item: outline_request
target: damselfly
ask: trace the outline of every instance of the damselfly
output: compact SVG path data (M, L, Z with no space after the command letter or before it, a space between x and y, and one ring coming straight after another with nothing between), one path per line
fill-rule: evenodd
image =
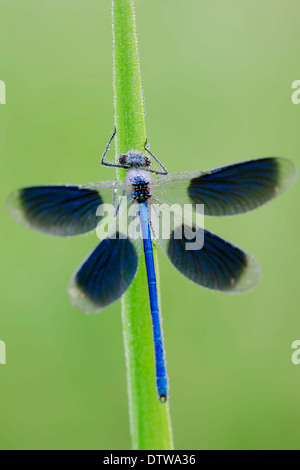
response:
M168 389L153 253L153 240L157 239L161 247L173 265L190 280L204 287L224 292L237 293L251 289L258 281L260 274L259 265L252 257L237 247L197 225L191 215L190 222L172 216L172 224L163 224L164 236L161 235L161 227L164 216L173 211L173 204L189 204L195 209L204 204L205 216L229 216L250 211L279 195L294 182L296 174L295 165L287 159L276 157L263 158L230 165L210 171L195 171L169 175L166 169L150 151L146 142L144 152L132 150L120 155L117 163L108 163L105 159L116 131L114 131L101 160L102 165L127 169L126 180L67 186L40 186L24 188L11 194L8 204L10 213L20 223L52 235L65 236L79 235L95 230L104 215L99 209L107 203L113 203L114 211L107 223L108 229L101 242L77 270L70 283L69 294L72 304L86 313L97 312L120 298L133 281L138 267L141 242L127 227L129 208L136 208L139 218L141 235L147 272L151 314L152 318L156 371L156 383L159 399L163 402L167 400ZM195 246L187 250L187 244L195 237ZM150 168L154 162L158 169ZM151 173L157 175L151 178Z

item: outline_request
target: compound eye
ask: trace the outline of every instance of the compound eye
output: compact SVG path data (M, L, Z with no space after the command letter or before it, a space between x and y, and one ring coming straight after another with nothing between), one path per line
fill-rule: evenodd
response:
M124 165L125 164L127 159L127 155L125 154L121 154L119 157L119 163L120 165Z
M145 166L147 166L147 167L151 166L151 159L148 157L146 156L144 157L145 161Z

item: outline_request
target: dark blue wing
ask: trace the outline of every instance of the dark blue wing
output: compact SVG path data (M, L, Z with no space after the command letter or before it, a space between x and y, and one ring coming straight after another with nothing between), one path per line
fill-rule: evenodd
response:
M105 238L83 263L73 277L69 289L69 294L72 304L79 309L87 313L90 313L98 311L120 298L133 281L138 265L140 240L136 242L128 238L123 238L117 231L115 239Z
M74 186L35 186L21 189L12 193L8 201L8 208L11 215L19 222L34 229L54 235L65 236L77 235L88 232L95 229L100 219L96 214L97 209L103 202L103 197L98 190L84 187ZM104 194L108 191L105 187ZM112 195L112 189L108 190Z
M296 167L291 161L278 157L269 157L243 162L206 172L188 172L180 174L154 180L153 185L153 194L172 203L183 203L204 204L204 214L210 216L221 216L234 215L252 210L262 205L283 192L294 182L296 175Z
M186 250L187 244L191 244L191 234L193 229L190 227L182 226L174 230L171 234L170 240L160 241L161 245L171 262L181 273L192 281L206 288L227 292L241 292L249 290L258 282L260 275L260 271L259 266L253 258L235 246L208 231L204 230L204 243L202 247L203 239L200 235L201 243L198 248ZM203 229L199 228L202 232L203 236Z

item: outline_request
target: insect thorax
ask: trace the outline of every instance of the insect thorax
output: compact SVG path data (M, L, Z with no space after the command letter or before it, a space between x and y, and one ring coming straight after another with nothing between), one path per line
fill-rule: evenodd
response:
M142 203L146 201L151 197L151 193L149 187L149 181L141 176L137 176L132 179L132 184L133 190L132 195L134 200L135 199L138 203Z

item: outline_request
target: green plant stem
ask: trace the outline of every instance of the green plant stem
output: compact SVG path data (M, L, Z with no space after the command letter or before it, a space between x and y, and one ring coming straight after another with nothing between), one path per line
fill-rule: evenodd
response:
M138 271L133 284L123 297L122 310L122 315L127 374L131 436L133 449L160 450L168 450L173 448L169 409L169 405L160 403L157 395L155 381L155 364L153 338L147 282L147 277L144 258L142 253ZM113 30L114 97L115 101L116 149L116 155L127 152L131 149L143 151L146 137L143 94L140 69L133 0L112 0ZM124 171L119 171L119 178L124 177ZM156 252L154 248L156 267L157 265ZM158 287L159 289L158 269L157 274Z

